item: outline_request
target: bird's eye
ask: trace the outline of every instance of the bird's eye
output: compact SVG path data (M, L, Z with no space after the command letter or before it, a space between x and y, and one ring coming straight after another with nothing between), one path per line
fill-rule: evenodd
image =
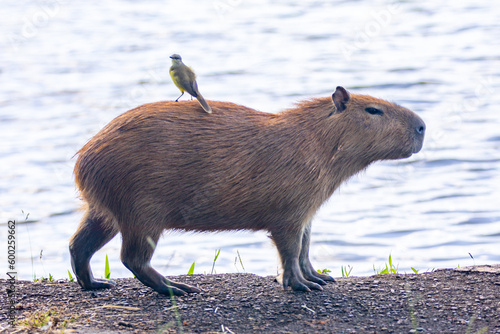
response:
M365 111L369 113L369 114L376 115L383 115L384 113L383 111L377 108L371 107L367 107L369 108L365 108Z

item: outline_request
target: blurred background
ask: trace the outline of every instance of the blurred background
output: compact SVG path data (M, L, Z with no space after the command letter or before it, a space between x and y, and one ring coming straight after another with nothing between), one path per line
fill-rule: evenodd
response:
M333 276L341 276L341 266L352 268L351 275L369 275L384 267L390 253L400 272L412 273L411 267L423 272L437 268L500 263L500 31L500 3L492 1L381 1L246 1L242 0L180 1L79 1L60 0L26 1L3 0L0 16L0 235L0 272L7 272L7 220L16 219L17 271L21 279L46 277L67 278L70 264L67 242L76 229L82 214L72 175L77 150L114 117L138 105L161 100L174 100L180 94L169 78L170 55L177 52L197 73L200 90L206 99L229 101L272 113L291 107L295 102L312 97L330 96L339 84L348 90L394 101L417 112L428 124L423 151L407 160L378 162L342 186L314 218L311 258L317 269L330 269ZM161 238L152 263L164 275L185 274L195 261L195 273L211 273L216 249L221 251L214 268L217 273L248 272L263 275L277 274L278 255L264 232L207 234L167 233ZM95 277L103 277L105 256L109 257L112 277L132 276L119 260L120 240L119 235L95 255L92 261Z

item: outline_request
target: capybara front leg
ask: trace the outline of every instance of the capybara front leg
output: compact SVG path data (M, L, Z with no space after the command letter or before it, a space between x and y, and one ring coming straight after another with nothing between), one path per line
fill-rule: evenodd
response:
M186 293L199 292L200 290L194 287L184 284L170 281L160 274L151 266L150 261L157 243L159 235L153 236L145 236L144 233L132 233L132 230L125 233L122 232L123 238L121 256L123 264L144 284L152 288L159 293L167 295L182 295Z
M333 277L325 274L319 273L315 270L310 262L309 256L309 252L311 231L311 220L305 227L302 236L302 244L300 253L299 258L299 262L302 273L305 279L323 285L327 283L324 281L335 281Z
M280 256L283 269L283 273L281 279L284 288L290 287L296 291L310 291L311 289L322 290L322 287L317 283L306 280L302 274L299 262L299 257L301 246L302 230L295 231L291 229L289 230L271 231L271 236L278 250Z
M86 213L81 222L78 229L71 239L69 248L71 257L71 264L78 282L83 289L95 289L108 288L117 284L111 280L99 279L94 279L90 266L90 260L94 253L114 237L118 232L113 223L106 220L109 219L95 214L89 209Z

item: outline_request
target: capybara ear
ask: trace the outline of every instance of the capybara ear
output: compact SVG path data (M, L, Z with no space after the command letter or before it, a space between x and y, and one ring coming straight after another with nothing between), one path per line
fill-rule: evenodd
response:
M332 95L332 99L334 103L336 108L336 112L333 113L339 113L344 111L347 107L347 103L348 103L350 99L350 95L348 91L344 88L340 86L338 86L335 91Z

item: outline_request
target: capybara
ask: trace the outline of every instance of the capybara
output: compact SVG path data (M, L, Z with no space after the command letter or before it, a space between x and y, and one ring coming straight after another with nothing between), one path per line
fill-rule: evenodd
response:
M406 158L419 151L423 144L425 124L414 112L395 104L365 95L352 94L338 86L332 97L316 98L298 103L296 107L274 114L261 112L234 103L209 101L214 113L204 113L197 101L151 103L129 110L109 123L80 150L74 171L77 185L87 206L85 215L70 242L72 266L80 285L85 289L107 288L116 284L110 280L94 279L89 264L92 255L118 233L122 234L121 261L141 282L160 293L179 295L200 290L194 287L168 280L151 267L150 261L160 236L165 229L190 231L267 230L279 252L282 268L281 282L284 288L306 291L318 289L333 277L316 272L309 261L311 221L316 212L342 182L377 160Z

